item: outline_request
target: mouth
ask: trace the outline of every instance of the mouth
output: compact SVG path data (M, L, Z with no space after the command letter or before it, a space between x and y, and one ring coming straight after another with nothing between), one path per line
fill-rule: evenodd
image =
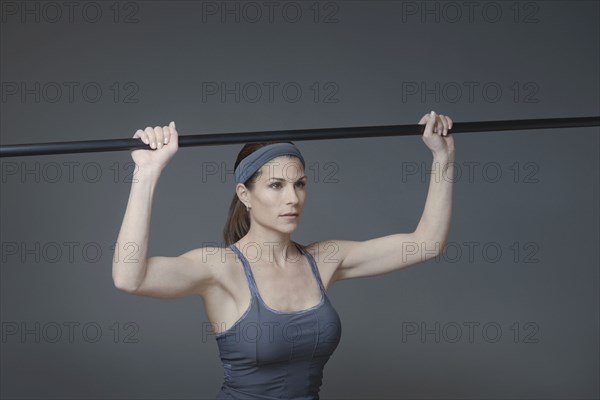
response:
M296 217L299 215L296 213L290 213L286 214L282 214L281 217Z

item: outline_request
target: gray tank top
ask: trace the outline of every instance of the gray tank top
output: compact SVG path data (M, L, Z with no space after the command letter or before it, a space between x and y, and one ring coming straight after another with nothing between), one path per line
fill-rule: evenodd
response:
M234 244L228 246L241 260L251 293L250 305L240 318L228 329L215 335L224 371L224 381L216 399L284 399L311 400L318 399L325 365L336 348L341 338L341 323L338 314L329 300L319 274L318 268L311 254L294 242L296 246L308 260L321 292L321 299L320 303L308 309L288 312L273 310L265 304L259 293L248 261Z

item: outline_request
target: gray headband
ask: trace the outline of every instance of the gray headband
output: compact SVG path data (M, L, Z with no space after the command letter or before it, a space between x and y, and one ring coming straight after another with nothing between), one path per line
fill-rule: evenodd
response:
M297 147L295 145L288 143L277 143L264 146L255 151L243 159L235 170L235 175L236 183L243 183L248 179L266 163L272 159L282 155L292 155L297 156L301 161L304 168L305 164L305 161Z

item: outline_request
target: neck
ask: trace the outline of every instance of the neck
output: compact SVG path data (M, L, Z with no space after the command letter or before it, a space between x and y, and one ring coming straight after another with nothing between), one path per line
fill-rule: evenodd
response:
M268 264L281 269L285 269L286 265L297 263L299 260L300 253L293 242L288 235L284 238L280 238L280 240L275 240L267 238L258 238L247 235L234 244L251 263L255 263Z

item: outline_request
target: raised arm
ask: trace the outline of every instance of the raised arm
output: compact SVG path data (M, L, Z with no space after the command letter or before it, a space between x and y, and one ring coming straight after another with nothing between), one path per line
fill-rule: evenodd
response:
M418 124L427 124L423 136L423 140L433 153L432 173L430 180L429 187L423 212L414 234L418 243L427 244L434 247L439 253L443 253L446 245L450 227L453 202L453 188L455 153L454 138L447 135L447 130L452 128L452 119L446 116L434 114L433 110L430 114L424 116Z
M130 292L139 287L146 274L147 264L147 253L151 212L154 193L160 174L159 170L140 168L136 168L124 217L115 247L115 253L112 266L112 275L115 286L119 289Z
M424 262L442 253L445 248L450 225L452 206L453 166L455 154L453 137L447 135L447 130L452 127L452 118L432 113L423 116L419 123L426 125L423 136L423 140L433 154L432 176L423 213L416 229L412 232L394 234L363 241L331 240L318 243L321 250L327 254L333 254L328 259L333 270L331 283L341 280L379 275L399 270L409 266Z
M136 165L128 203L115 248L112 269L113 282L118 289L131 293L156 297L171 298L200 293L202 287L210 282L212 275L202 249L192 250L177 257L147 257L150 220L154 192L162 171L178 149L178 137L174 122L168 126L152 128L148 127L144 130L139 130L134 134L155 150L138 149L131 152Z

